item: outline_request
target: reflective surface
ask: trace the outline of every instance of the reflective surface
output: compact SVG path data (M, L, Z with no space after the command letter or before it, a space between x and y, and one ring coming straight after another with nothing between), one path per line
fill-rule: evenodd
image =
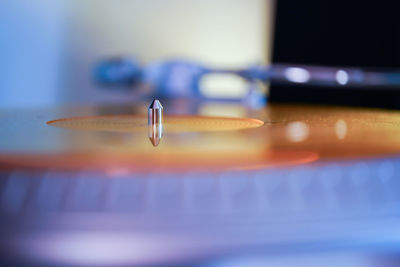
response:
M24 265L57 266L155 266L162 264L173 266L186 265L214 266L251 265L256 261L261 265L293 266L326 265L327 259L341 266L346 264L379 266L380 261L398 266L400 182L397 176L400 170L398 112L346 108L273 105L264 110L252 111L239 106L215 104L200 105L178 102L171 106L170 114L228 115L263 119L266 123L259 128L225 131L169 132L156 149L148 142L147 131L121 132L60 128L45 124L49 119L78 116L93 116L110 119L110 114L142 118L146 127L147 105L26 111L0 112L1 130L0 146L2 157L0 172L0 254L6 266ZM313 164L285 167L293 155L301 159L312 156ZM145 158L170 171L159 171L146 165L139 170L137 161L145 163ZM29 163L39 169L25 169L17 167ZM272 155L280 155L282 162L278 164ZM233 162L240 171L232 170Z
M126 170L146 171L150 169L162 171L169 170L220 170L255 169L307 163L319 160L359 158L390 155L400 152L400 113L395 111L355 108L288 105L272 105L258 111L242 110L241 116L250 116L256 119L206 116L201 115L202 106L189 111L185 108L180 111L174 110L165 116L163 141L155 151L148 139L147 117L143 114L148 110L140 103L129 109L108 107L102 108L64 109L29 112L4 113L0 122L1 127L7 130L2 135L0 161L6 166L49 167L65 169ZM176 115L176 113L190 113L195 115ZM46 126L47 120L62 118L51 122ZM214 111L208 109L208 115L212 115Z

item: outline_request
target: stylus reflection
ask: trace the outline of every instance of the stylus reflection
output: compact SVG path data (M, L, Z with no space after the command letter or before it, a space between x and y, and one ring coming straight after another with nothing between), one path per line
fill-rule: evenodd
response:
M159 100L155 99L154 99L150 105L148 109L148 120L149 134L149 138L154 147L158 146L162 138L163 134L163 108Z

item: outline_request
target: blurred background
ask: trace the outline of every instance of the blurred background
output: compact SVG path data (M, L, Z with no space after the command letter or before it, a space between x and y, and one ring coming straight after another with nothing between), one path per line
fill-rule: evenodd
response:
M352 66L366 68L380 68L384 70L399 69L400 65L400 21L397 14L400 6L398 1L386 0L381 1L337 0L318 1L314 0L300 1L278 0L277 9L273 56L273 62L279 62L339 66L348 67ZM400 108L400 95L397 88L386 89L377 87L361 90L355 90L350 88L333 90L327 90L323 87L291 84L290 86L282 86L274 85L271 91L271 101L319 103L320 104L335 104L382 107L387 108Z
M146 1L138 0L96 1L92 0L78 1L57 1L43 0L33 3L20 0L6 0L0 2L0 59L1 78L0 83L0 107L18 107L52 105L71 103L92 103L126 99L130 94L99 89L93 81L92 73L96 63L102 59L117 56L131 56L137 58L141 64L178 57L187 59L218 67L235 66L243 67L253 63L268 63L270 58L270 35L272 7L271 0L242 0L196 1L173 0L169 1L157 0ZM226 94L237 95L239 88L235 91L224 88Z
M118 56L134 58L139 65L143 66L174 59L186 60L210 67L240 69L259 64L277 63L389 68L398 68L400 63L399 21L396 12L398 5L395 1L360 1L330 0L322 2L311 0L296 2L285 0L252 0L248 1L232 0L207 1L159 0L143 1L139 0L97 1L92 0L78 1L58 1L42 0L32 3L20 0L3 0L0 4L0 107L23 107L99 103L134 99L131 91L101 90L92 75L94 69L102 60ZM400 106L397 90L324 90L320 87L299 84L281 85L272 84L269 101L282 102L303 102L377 106L395 108ZM247 93L248 87L241 81L230 77L212 82L211 89L203 89L202 95L216 97L241 98Z

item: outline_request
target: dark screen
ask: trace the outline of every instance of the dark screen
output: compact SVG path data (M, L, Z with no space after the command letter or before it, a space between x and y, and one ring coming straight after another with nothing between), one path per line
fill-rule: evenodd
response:
M400 68L400 13L399 5L394 1L364 1L326 0L322 1L314 0L300 1L278 0L275 25L273 58L273 62L343 66L390 68ZM371 106L394 108L400 108L400 93L395 90L382 90L378 88L371 90L337 90L318 87L296 86L285 86L271 85L271 101L299 102Z

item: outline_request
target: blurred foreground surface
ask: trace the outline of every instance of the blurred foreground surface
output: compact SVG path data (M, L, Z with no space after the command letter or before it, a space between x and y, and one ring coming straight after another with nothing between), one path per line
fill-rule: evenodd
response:
M168 133L156 149L151 145L145 132L104 131L60 128L45 124L48 120L78 115L140 114L147 109L125 106L96 108L41 110L34 112L13 112L13 116L2 116L1 123L7 125L2 133L1 153L34 155L28 163L42 163L30 169L16 167L21 161L7 162L11 157L2 157L0 188L0 229L2 237L0 244L4 264L36 264L48 266L119 266L134 265L273 266L387 266L398 265L400 212L398 208L400 197L398 174L400 159L392 153L400 151L398 112L369 109L358 109L273 105L259 111L247 110L240 106L216 103L204 106L183 102L173 104L168 112L175 114L226 115L261 119L266 123L260 127L229 132ZM41 159L42 153L54 152L62 154L74 149L78 151L91 151L93 163L104 155L110 161L118 162L121 153L126 156L139 155L135 160L150 157L150 162L159 160L157 149L167 156L163 164L177 160L196 168L162 171L147 165L147 171L135 168L135 161L131 161L131 169L125 165L90 165L86 168L53 168L54 158ZM288 165L257 166L235 169L254 157L271 164L270 152L290 149L295 152L310 151L318 155L314 160ZM218 169L204 168L207 156L215 164L228 164L229 168Z

